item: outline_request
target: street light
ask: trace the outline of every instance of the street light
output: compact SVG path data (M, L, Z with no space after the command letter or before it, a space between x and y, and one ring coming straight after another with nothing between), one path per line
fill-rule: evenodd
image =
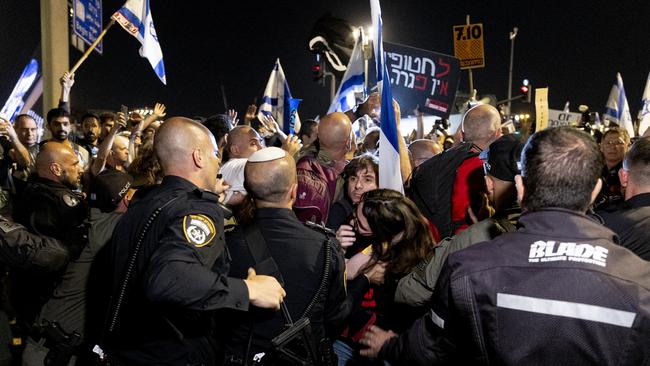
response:
M517 26L512 29L514 30L509 33L509 38L511 42L510 59L509 71L508 96L508 100L506 109L507 111L507 115L510 115L511 109L512 87L513 66L514 46L515 39L517 35L518 30Z

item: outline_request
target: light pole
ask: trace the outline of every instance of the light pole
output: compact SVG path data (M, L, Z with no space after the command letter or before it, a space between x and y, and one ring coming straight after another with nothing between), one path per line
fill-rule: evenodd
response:
M508 99L506 111L506 115L510 117L511 111L512 85L513 69L514 46L516 35L517 37L518 28L514 26L513 30L509 34L509 38L511 42L510 59L509 70L508 91L507 96L508 94Z

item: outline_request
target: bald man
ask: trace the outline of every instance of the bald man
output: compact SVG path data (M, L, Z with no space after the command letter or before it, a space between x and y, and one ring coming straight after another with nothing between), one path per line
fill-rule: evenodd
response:
M263 147L263 140L255 130L249 126L237 126L230 131L227 136L227 140L226 151L227 149L229 159L242 158L247 158L255 152L259 150Z
M413 168L415 168L422 164L425 161L438 154L442 153L442 147L435 141L427 139L419 139L412 142L408 147Z
M35 168L36 174L29 179L25 188L15 201L13 216L15 221L23 225L32 233L51 237L60 240L71 253L71 258L76 258L87 242L84 221L87 215L87 209L81 196L72 191L79 186L82 173L82 168L76 153L66 144L52 141L44 144L37 155ZM31 274L16 272L11 281L16 281L16 292L12 294L12 301L17 311L17 320L22 329L30 329L43 303L51 294L53 283L58 280L58 276L38 276Z
M267 253L273 260L282 276L287 293L286 306L292 319L299 319L314 297L315 303L307 314L312 324L311 329L317 344L327 335L332 339L340 335L340 327L349 310L343 306L346 295L344 284L344 260L338 251L334 238L329 238L323 228L301 223L291 209L297 194L297 177L294 159L282 149L271 147L256 152L250 156L245 168L245 185L255 204L256 209L254 218L251 223L227 234L227 243L234 260L231 267L231 276L245 277L248 268L267 259L255 257L254 253ZM270 340L282 332L286 321L282 314L258 311L243 314L236 320L232 335L226 336L226 359L240 359L249 364L254 364L253 356L262 353L268 354L272 349ZM327 286L318 293L323 276L328 276ZM280 360L274 359L269 364L283 364ZM330 262L325 264L326 255ZM268 363L268 357L262 361Z
M199 364L216 365L215 345L211 334L222 330L212 328L216 310L229 309L246 311L252 305L262 308L278 309L285 292L275 278L255 274L251 268L244 280L227 277L230 256L224 255L223 212L218 202L219 184L217 177L219 167L218 148L213 136L206 127L190 119L177 117L166 120L157 131L154 141L154 149L165 176L161 184L133 202L114 231L111 246L112 296L114 300L109 307L109 326L106 330L109 351L125 364L165 364L176 365Z
M458 145L422 163L413 175L411 181L411 197L421 211L431 222L437 230L439 239L453 235L467 228L472 222L468 214L468 208L471 204L474 212L479 212L487 189L485 185L483 169L483 163L479 157L480 152L487 149L491 143L501 136L501 118L497 109L489 105L481 104L472 108L464 115L459 134L462 142ZM479 217L480 221L487 217Z
M297 169L298 189L295 207L298 218L304 222L310 221L318 223L327 222L330 205L339 199L342 193L343 181L338 177L347 163L346 154L351 148L352 140L351 133L352 129L350 120L345 113L336 112L327 115L320 120L318 127L318 135L319 149L314 146L297 162Z
M28 183L23 193L18 197L14 211L15 220L37 233L63 239L65 227L75 226L84 220L86 214L82 198L72 191L79 188L81 177L83 172L79 159L75 153L68 145L52 141L44 144L37 155L35 169L37 174ZM60 226L63 222L67 225Z

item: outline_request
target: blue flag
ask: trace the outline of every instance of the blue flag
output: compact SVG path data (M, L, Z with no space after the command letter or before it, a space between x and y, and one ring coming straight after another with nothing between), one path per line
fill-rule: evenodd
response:
M166 77L162 52L157 36L149 4L149 0L127 0L123 7L116 11L111 17L141 43L140 53L141 57L147 58L162 83L166 85Z

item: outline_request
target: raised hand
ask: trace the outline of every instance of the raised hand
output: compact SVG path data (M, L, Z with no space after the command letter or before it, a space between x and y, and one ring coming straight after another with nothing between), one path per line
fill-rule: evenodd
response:
M357 115L360 116L367 115L373 118L379 118L381 109L381 97L379 93L375 92L375 93L370 94L366 101L359 105L357 109Z
M256 118L257 111L257 107L253 104L252 104L247 107L247 108L246 112L244 116L244 124L246 125L250 125L252 120Z
M165 117L166 115L166 107L164 104L160 103L155 103L155 105L153 109L153 115L154 115L158 118L156 119L161 119Z
M75 78L74 80L75 75L74 73L70 73L66 71L59 80L62 87L63 88L68 91L71 89L75 82Z
M112 129L116 131L118 131L127 127L127 117L124 113L120 112L117 112L117 119Z
M232 127L236 127L239 123L239 119L237 118L238 114L234 109L229 109L226 114L226 116L230 123Z
M282 147L289 155L293 156L302 148L302 144L300 140L297 136L289 134L283 143Z

